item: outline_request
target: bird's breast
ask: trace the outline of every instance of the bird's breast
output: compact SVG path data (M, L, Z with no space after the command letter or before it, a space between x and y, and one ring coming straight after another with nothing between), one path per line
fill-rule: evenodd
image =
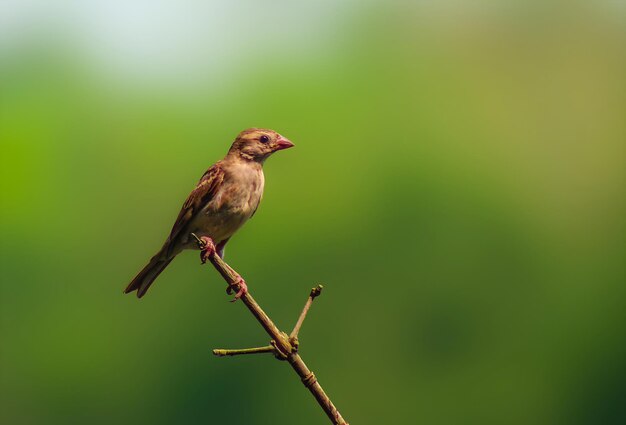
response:
M264 177L261 169L257 170L246 167L240 167L230 171L219 189L213 198L206 206L198 224L216 241L220 241L230 237L250 218L257 208L261 200L264 187Z

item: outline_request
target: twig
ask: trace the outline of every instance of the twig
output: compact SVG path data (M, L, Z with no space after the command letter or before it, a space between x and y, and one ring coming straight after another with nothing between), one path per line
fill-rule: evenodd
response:
M231 356L249 354L255 354L272 352L276 349L271 345L267 345L269 346L251 348L243 349L214 349L213 354L220 357L227 356Z
M309 296L295 326L290 335L290 339L298 338L297 337L300 329L314 299L321 294L323 288L322 284L317 286L318 287L312 288Z
M265 330L272 339L269 346L256 348L236 350L214 350L214 354L220 356L272 352L278 359L288 361L292 367L315 398L334 425L348 425L321 386L314 375L306 365L298 353L298 346L297 335L314 298L320 294L322 286L313 289L290 337L277 327L248 292L242 296L241 300ZM229 285L228 289L239 291L237 280L241 276L217 255L213 253L208 259Z

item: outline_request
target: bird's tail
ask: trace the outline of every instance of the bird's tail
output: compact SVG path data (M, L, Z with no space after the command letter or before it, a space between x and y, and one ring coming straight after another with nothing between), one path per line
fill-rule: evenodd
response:
M137 290L137 297L140 298L145 294L153 282L172 260L175 257L169 258L164 258L159 251L131 282L124 291L124 293L129 293Z

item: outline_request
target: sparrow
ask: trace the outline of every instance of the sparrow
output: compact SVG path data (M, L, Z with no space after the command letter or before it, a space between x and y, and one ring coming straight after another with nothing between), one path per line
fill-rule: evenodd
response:
M263 163L275 152L293 147L293 143L275 131L267 129L251 128L240 133L233 142L226 156L208 169L201 178L184 203L169 235L163 246L125 289L124 293L137 292L137 297L141 298L159 275L179 253L187 249L200 249L201 262L205 263L211 255L216 254L223 259L226 244L238 229L255 214L263 195L264 185ZM234 302L247 292L247 285L240 276L235 284L239 287Z

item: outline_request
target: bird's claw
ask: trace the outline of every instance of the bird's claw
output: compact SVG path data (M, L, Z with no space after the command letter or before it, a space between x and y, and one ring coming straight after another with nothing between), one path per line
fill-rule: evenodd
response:
M238 285L239 289L235 295L234 299L230 302L234 302L241 298L244 295L248 293L248 290L247 285L245 281L239 274L234 283L227 288L227 292L230 296L234 291L234 287Z
M201 263L205 264L210 257L215 254L216 250L215 244L211 238L206 236L199 237L201 244L201 251L200 255Z

